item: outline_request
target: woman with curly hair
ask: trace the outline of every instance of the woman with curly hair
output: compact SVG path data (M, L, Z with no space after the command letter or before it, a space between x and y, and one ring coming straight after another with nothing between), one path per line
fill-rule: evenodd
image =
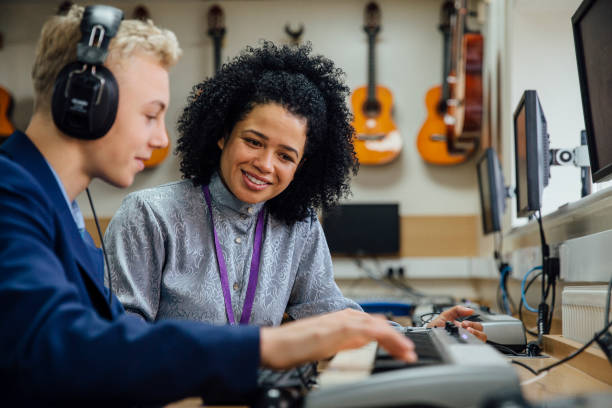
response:
M150 321L174 317L218 323L248 323L262 325L279 325L285 312L294 319L346 308L360 309L356 303L343 297L333 278L331 257L315 210L329 208L350 192L348 179L357 172L358 165L352 143L352 130L346 99L349 89L343 82L343 73L331 60L311 53L311 47L279 47L265 41L260 48L248 48L211 78L195 86L179 121L178 153L184 180L129 194L109 225L105 240L108 249L113 288L126 309Z

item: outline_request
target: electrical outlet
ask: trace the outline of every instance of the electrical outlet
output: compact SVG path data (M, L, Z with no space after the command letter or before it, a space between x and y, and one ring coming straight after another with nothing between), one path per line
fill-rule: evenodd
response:
M512 267L512 277L518 279L522 279L528 271L534 267L542 265L542 255L540 246L535 246L533 247L529 247L521 248L512 252L510 263Z

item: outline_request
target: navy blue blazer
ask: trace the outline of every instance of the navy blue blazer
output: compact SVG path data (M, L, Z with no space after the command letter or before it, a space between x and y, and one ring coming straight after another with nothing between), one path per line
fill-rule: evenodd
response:
M103 261L101 251L83 241L62 192L42 155L24 133L17 132L0 147L0 406L128 406L136 404L159 404L198 394L210 401L228 395L239 396L252 392L256 385L256 374L259 363L259 329L255 327L211 326L195 322L168 320L151 324L125 313L116 297L109 306L107 289L103 286Z

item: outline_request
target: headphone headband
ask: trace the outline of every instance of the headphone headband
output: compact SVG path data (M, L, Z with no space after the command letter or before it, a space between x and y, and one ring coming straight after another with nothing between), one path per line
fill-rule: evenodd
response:
M81 41L77 44L77 60L85 64L98 65L102 65L106 58L108 51L108 45L110 41L116 34L123 17L123 12L113 7L101 5L86 7L80 26L82 35ZM95 43L96 36L98 37Z
M66 134L79 139L92 140L104 136L110 129L114 122L117 110L119 89L115 79L111 72L103 66L108 53L109 41L116 35L123 17L123 11L109 6L97 5L86 7L80 25L82 36L80 41L77 45L77 60L65 66L59 74L55 84L52 100L52 115L56 126Z

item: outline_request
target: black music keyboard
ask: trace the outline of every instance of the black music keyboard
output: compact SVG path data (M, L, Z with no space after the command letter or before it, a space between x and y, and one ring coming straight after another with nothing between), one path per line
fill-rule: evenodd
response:
M365 347L361 356L351 351L339 353L324 372L318 378L319 386L306 394L300 406L307 408L414 407L422 406L433 407L477 407L488 397L500 392L521 392L515 370L501 353L490 346L480 341L467 331L449 325L445 328L403 328L405 334L415 342L419 362L410 364L399 362L377 347ZM351 368L359 365L359 359L369 359L369 372L356 374ZM333 364L337 359L341 360L339 364ZM343 353L348 353L348 357L342 357Z

